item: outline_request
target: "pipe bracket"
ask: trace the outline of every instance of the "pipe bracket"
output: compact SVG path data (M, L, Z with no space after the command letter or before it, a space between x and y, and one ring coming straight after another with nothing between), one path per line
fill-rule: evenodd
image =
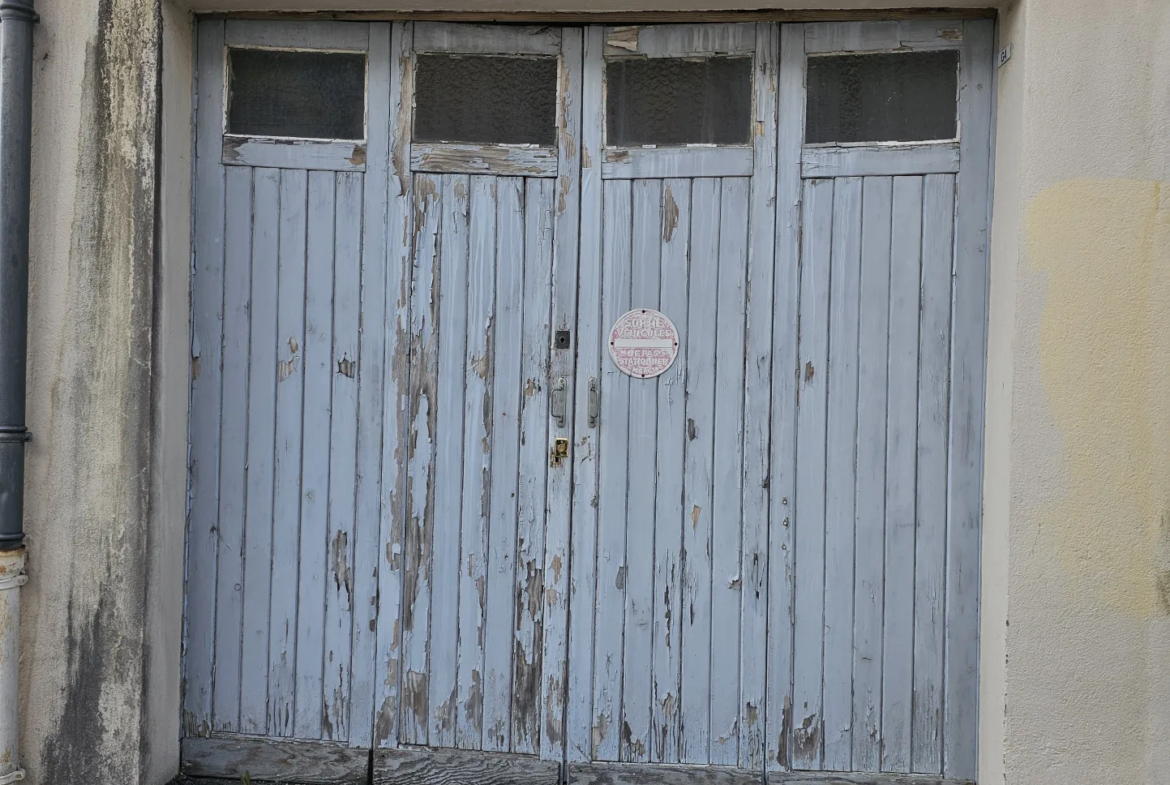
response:
M34 24L40 22L40 18L30 5L18 2L0 2L0 20L10 19L27 21ZM5 780L0 779L0 785L4 785Z
M28 575L21 574L16 576L0 578L0 591L4 591L25 585L28 581ZM2 785L6 780L0 779L0 785Z
M0 785L7 785L14 782L20 781L25 779L25 771L22 769L17 769L7 774L0 776Z
M7 442L12 442L25 443L33 441L32 432L23 426L4 426L0 425L0 443ZM1 781L0 785L4 785Z

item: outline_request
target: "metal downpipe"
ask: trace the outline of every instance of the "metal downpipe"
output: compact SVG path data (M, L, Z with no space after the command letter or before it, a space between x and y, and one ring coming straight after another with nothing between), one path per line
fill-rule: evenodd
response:
M24 451L30 436L25 426L29 242L33 27L37 20L31 0L3 0L0 4L0 785L24 779L24 772L19 765L18 739L20 586L27 580L24 574L25 561L23 519Z

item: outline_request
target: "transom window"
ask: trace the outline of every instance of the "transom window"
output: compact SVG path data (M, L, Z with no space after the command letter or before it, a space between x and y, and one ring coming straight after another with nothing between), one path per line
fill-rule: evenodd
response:
M750 142L750 121L752 101L752 59L748 57L698 57L692 58L614 58L606 63L606 140L608 146L677 145L744 145Z
M229 88L226 130L229 134L326 139L365 139L366 53L232 48L228 50Z

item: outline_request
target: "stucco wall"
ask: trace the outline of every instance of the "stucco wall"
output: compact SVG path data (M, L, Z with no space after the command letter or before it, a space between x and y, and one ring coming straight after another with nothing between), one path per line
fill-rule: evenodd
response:
M1000 113L993 251L984 563L983 782L1043 783L1166 782L1170 768L1170 388L1170 204L1165 184L1170 160L1170 5L1162 0L1027 0L1004 19L1000 35L1013 43L1014 57L1000 72Z
M24 590L22 621L22 759L32 783L137 783L155 755L144 729L155 721L144 707L153 647L162 646L164 626L147 627L147 557L156 545L151 519L152 386L158 13L153 0L56 1L37 4L42 20L35 32L28 426L35 436L27 455L26 517L30 581Z
M1170 158L1170 3L1162 0L1023 0L1005 5L999 28L1014 56L999 72L988 367L980 725L980 781L1026 784L1165 783L1170 763L1170 580L1170 218L1165 185ZM28 454L27 523L31 562L23 616L22 753L31 783L164 783L174 770L177 748L186 400L190 70L189 18L174 5L142 0L40 0L35 85L29 425L37 436ZM579 10L583 4L552 0L427 0L430 8ZM606 0L605 8L650 9L733 7L718 0ZM320 7L318 0L216 0L203 8ZM156 98L162 62L162 170L155 170ZM833 0L834 7L908 6L914 3ZM767 4L807 9L824 3L793 0ZM161 223L155 244L156 180ZM388 4L355 0L347 8Z

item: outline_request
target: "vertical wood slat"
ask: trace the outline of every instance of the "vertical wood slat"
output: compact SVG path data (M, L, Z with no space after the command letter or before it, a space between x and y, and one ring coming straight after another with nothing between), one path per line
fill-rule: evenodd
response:
M253 676L242 681L240 731L244 733L267 734L270 579L272 571L272 529L277 370L277 257L280 172L272 169L257 169L254 174L254 220L251 255L252 265L247 495L245 522L244 629L241 661L242 673Z
M657 387L663 382L660 376L657 380L642 380L631 386L626 530L625 621L624 638L621 742L620 759L625 762L644 762L651 759L652 629L654 598L654 554L656 462ZM635 180L632 189L632 260L631 285L632 307L659 308L662 223L662 180Z
M859 315L857 473L855 520L856 544L856 573L854 579L852 769L860 771L879 771L881 763L881 712L882 638L884 597L883 550L885 534L885 482L887 362L888 342L892 179L888 177L868 177L864 180L861 246L861 302Z
M335 178L331 172L310 172L308 178L308 210L305 309L303 449L301 475L302 500L299 535L302 547L298 593L296 681L294 735L300 738L316 738L323 732L322 711L324 700L325 603L328 557L328 531L330 494L329 473L331 438L334 276Z
M918 328L923 186L922 177L897 177L893 179L886 450L885 578L882 697L882 771L909 772L911 761L911 716L913 632L914 572L906 566L914 564L918 371Z
M404 461L399 457L405 384L404 363L408 289L404 261L405 249L388 249L388 191L391 121L395 109L392 88L398 83L390 23L372 23L369 27L369 72L367 168L362 183L361 244L361 334L357 372L358 404L356 527L352 541L352 634L347 738L353 747L373 745L375 706L379 706L381 733L394 733L393 723L386 729L381 709L397 701L397 653L395 640L401 601L401 572L383 555L393 552L395 537L401 552L401 480ZM408 206L409 193L404 189L395 202L400 212ZM399 211L396 215L394 236L405 236Z
M360 174L339 172L336 176L336 196L337 206L334 254L332 377L332 401L329 514L327 541L328 569L326 588L325 690L322 708L322 723L325 738L348 739L348 730L352 640L353 586L352 549L355 535L358 438L360 432L358 383L361 376L360 343L362 336L360 328L362 259L361 248L362 184Z
M716 326L716 379L714 433L714 477L712 503L712 563L711 764L736 766L739 760L740 677L741 639L740 617L743 571L741 560L742 537L744 393L745 360L744 351L748 244L749 178L725 178L722 182L719 255L718 314Z
M773 344L772 337L776 191L775 168L778 43L774 24L756 23L755 99L754 168L750 186L747 304L745 334L743 527L741 565L741 618L739 767L757 771L764 767L764 714L767 656L768 551L770 464L770 423Z
M823 705L824 749L823 769L845 771L851 770L852 734L852 670L856 461L856 438L858 418L858 335L862 201L862 180L858 178L838 178L834 185L829 309L828 404L826 440L825 501L825 541Z
M442 181L440 177L420 174L413 179L412 197L415 222L413 235L410 329L409 425L411 433L407 451L406 512L404 539L401 665L403 676L402 707L399 720L399 738L403 743L426 744L429 740L429 668L427 660L430 625L433 537L436 512L436 457L439 392L439 326L441 294L439 261L440 237L443 216Z
M554 181L535 178L526 180L521 375L523 382L517 500L517 539L518 559L516 579L516 619L514 641L512 696L512 751L534 754L541 748L541 687L544 616L544 538L548 460L548 387L552 262L552 217Z
M976 770L979 634L979 603L982 479L982 455L985 337L987 320L989 189L992 104L994 24L991 20L972 20L963 22L964 45L960 53L959 105L961 169L956 182L956 211L952 325L950 416L948 447L948 486L945 661L943 712L943 774L954 778L975 778Z
M822 694L825 562L825 510L827 395L829 329L830 257L832 245L834 186L833 180L806 180L804 193L803 234L800 290L800 374L797 431L797 467L795 509L793 516L796 574L794 602L793 715L792 764L794 768L821 769L823 728Z
M491 490L486 568L486 589L482 750L510 751L513 631L512 622L515 612L515 559L518 529L517 506L519 455L523 301L515 295L524 291L524 180L520 178L499 178L495 180L496 200L495 318L492 333L494 361L494 388L491 394Z
M718 178L694 179L691 192L691 262L689 268L688 329L688 340L680 350L686 350L686 436L683 475L685 499L684 505L680 712L681 716L680 761L700 765L710 761L710 717L712 640L711 583L714 453L714 430L716 383L716 331L709 327L717 323L721 184Z
M278 260L277 327L276 449L274 459L275 484L273 494L272 545L272 568L269 636L269 711L268 734L291 737L293 711L297 582L298 578L299 541L296 537L284 536L284 527L300 518L300 483L304 370L301 349L304 343L305 251L307 212L307 173L300 170L282 170L280 175Z
M491 463L493 438L491 429L492 387L494 376L496 226L495 177L474 175L470 180L467 279L466 339L464 361L463 452L463 499L460 532L461 546L458 609L458 689L456 703L456 746L466 749L477 749L482 743L485 607L487 543L487 526L491 497Z
M440 294L438 433L435 454L433 549L433 578L430 585L432 602L428 649L429 705L426 715L430 724L429 745L453 747L456 742L457 673L459 619L460 557L463 492L463 432L465 351L467 339L469 178L463 175L446 175L442 178L442 206Z
M192 372L189 475L188 575L184 657L184 735L189 737L209 734L212 728L212 679L215 651L215 619L219 450L221 411L221 345L224 284L224 176L220 162L222 138L222 104L224 21L216 20L199 25L197 47L197 99L200 110L197 118L194 209L194 273L192 289Z
M580 163L578 159L581 139L582 61L583 49L582 28L563 28L562 34L561 75L558 108L558 170L554 220L552 331L572 331L576 322L580 202ZM546 590L542 691L542 709L544 728L540 753L542 760L564 760L566 666L568 643L568 604L570 588L570 524L572 487L571 462L548 473L548 511L544 578ZM553 431L574 443L572 415L575 405L573 378L574 353L571 349L553 351L551 366L551 379L565 378L565 428ZM550 417L550 431L556 425Z
M942 773L942 714L946 536L947 443L954 187L954 175L928 175L924 178L918 392L917 484L915 522L914 632L911 770L916 772Z
M687 377L686 355L681 351L689 339L687 290L689 269L690 179L663 180L659 308L676 326L680 352L673 365L657 379L656 470L654 513L653 573L651 743L652 761L674 763L679 761L680 722L679 707L681 667L681 603L680 580L683 516L683 481L685 438L685 385Z
M241 681L240 658L243 608L242 601L244 526L246 490L247 440L238 437L247 432L248 412L249 323L248 304L251 289L252 171L246 167L225 171L225 214L223 302L222 419L215 429L222 446L219 465L218 564L215 593L215 682L212 726L217 732L238 731ZM210 602L211 596L192 597L187 600L189 609ZM193 431L192 442L197 445L206 435L198 436ZM202 412L193 411L193 427Z
M594 620L592 748L593 760L618 761L621 720L623 642L627 564L626 545L628 445L631 380L611 363L605 361L599 422L599 451L604 450L605 460L599 464L599 492L596 597ZM612 180L604 182L602 302L602 325L611 325L630 308L632 180Z
M597 589L598 493L600 449L598 424L589 422L588 405L574 408L573 479L571 549L573 554L568 641L566 728L566 762L585 762L592 759L594 612ZM581 202L578 292L576 335L577 364L574 384L578 401L587 400L592 383L602 396L603 366L607 359L602 333L607 327L601 318L603 208L602 153L603 27L595 25L586 28L583 35L581 165Z
M778 151L776 169L776 195L777 213L774 286L772 418L770 497L767 700L766 705L766 767L771 772L791 766L794 608L794 537L792 524L796 489L796 430L800 372L798 356L798 317L801 288L801 207L802 185L800 167L801 143L803 138L805 65L803 24L780 25L780 61L778 81Z

